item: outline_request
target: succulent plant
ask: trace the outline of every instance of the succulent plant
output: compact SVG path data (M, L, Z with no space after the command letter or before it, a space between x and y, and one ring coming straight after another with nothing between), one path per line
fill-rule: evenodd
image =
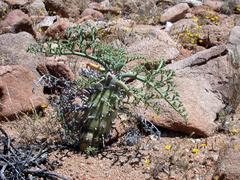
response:
M118 112L126 107L135 106L141 103L148 108L152 108L159 113L161 108L151 100L158 99L163 99L184 118L187 116L184 108L175 89L173 78L175 74L174 71L166 69L163 60L159 60L157 64L151 65L145 58L134 55L128 55L124 49L116 49L110 46L102 44L97 36L97 30L93 27L85 29L79 26L73 28L68 28L64 39L49 40L30 46L28 51L35 53L44 53L48 56L59 55L74 55L84 57L92 61L87 66L87 67L81 70L79 79L73 82L63 80L48 76L42 77L47 82L51 81L52 86L58 86L58 100L54 102L63 120L64 128L68 134L76 134L71 138L83 151L90 147L98 148L103 146L104 140L109 134ZM136 67L131 70L127 70L128 63L137 60L142 60ZM130 82L137 81L141 82L142 87L134 87ZM74 99L79 98L81 102L76 103Z

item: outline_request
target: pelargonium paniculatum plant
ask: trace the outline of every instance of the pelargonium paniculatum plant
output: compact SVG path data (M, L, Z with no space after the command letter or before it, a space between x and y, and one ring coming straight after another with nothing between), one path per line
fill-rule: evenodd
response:
M57 106L58 113L62 120L64 129L66 134L71 135L71 140L79 145L81 150L85 150L89 147L99 148L103 146L104 140L110 132L115 118L120 110L126 107L139 105L140 103L146 106L146 108L153 108L156 112L160 112L161 107L155 104L152 100L157 99L162 99L165 101L184 118L187 116L178 94L175 90L175 86L173 81L174 71L165 68L164 60L159 60L157 64L153 68L149 68L147 60L141 57L128 55L124 49L117 49L107 45L102 44L97 36L97 32L95 28L91 28L91 30L85 30L79 26L67 29L64 39L48 40L29 47L28 51L35 53L43 53L48 56L59 55L74 55L83 57L90 60L86 68L80 70L79 80L73 81L62 80L50 75L46 75L40 79L46 83L58 89L58 95L51 98L51 102ZM140 59L144 59L144 63L139 63L136 67L131 70L127 70L127 64ZM138 81L142 86L138 88L132 85L132 81ZM79 100L76 103L76 98Z

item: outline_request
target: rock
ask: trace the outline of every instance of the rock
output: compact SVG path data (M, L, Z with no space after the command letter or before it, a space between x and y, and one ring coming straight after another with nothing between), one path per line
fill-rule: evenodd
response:
M234 68L237 73L234 74L233 79L234 82L238 82L240 79L240 74L237 72L239 72L240 64L240 58L239 60L240 54L240 26L236 26L230 31L229 40L228 38L227 48L229 52L228 55L228 59L230 63ZM238 95L238 93L236 93L236 95L232 100L236 106L240 101L240 97ZM237 92L239 92L240 89L238 84L237 83L234 87Z
M177 0L177 3L187 3L192 6L199 6L203 5L202 0Z
M57 20L57 16L46 16L38 25L37 23L36 29L41 29L45 30L49 27L54 24L54 22L58 21Z
M145 57L150 60L154 61L155 60L164 59L165 61L169 61L174 59L175 58L179 55L179 51L175 48L177 47L171 45L171 42L163 41L162 41L158 39L144 38L144 39L137 41L129 46L127 49L127 51L131 54L136 54L141 55Z
M48 15L48 12L47 12L44 4L42 0L35 0L34 2L29 5L27 9L28 9L28 14L31 16L44 16Z
M118 1L113 2L113 6L117 6L122 9L122 13L126 15L128 15L134 13L142 13L142 15L148 15L152 14L152 15L156 13L157 8L156 4L156 0L150 0L146 1L142 0L130 0L122 1L116 0Z
M173 25L170 30L170 35L173 36L178 36L180 32L181 33L183 32L187 29L190 30L196 27L197 25L198 24L191 19L182 19L174 23L173 24Z
M159 101L158 106L162 107L161 108L160 115L157 115L154 111L150 110L145 111L145 114L143 114L144 110L142 109L138 109L138 114L149 120L156 125L168 129L175 131L181 132L187 134L192 134L205 137L208 136L213 135L217 126L213 121L217 118L216 113L220 111L224 106L219 98L212 91L211 85L203 78L199 78L195 79L193 78L183 77L179 78L175 78L175 82L177 86L177 90L180 94L180 98L184 105L188 114L188 118L189 119L185 120L168 105L164 101Z
M12 6L13 6L17 7L26 5L28 2L28 0L5 0L6 3Z
M0 58L0 65L23 65L23 66L28 68L37 74L36 69L37 63L38 65L40 61L42 64L45 60L45 57L39 54L35 55L27 52L27 50L30 45L31 44L35 44L36 42L32 35L26 32L19 32L21 33L13 34L9 34L11 33L0 35L0 53L1 51Z
M214 46L224 44L228 41L229 31L230 31L228 27L224 26L210 25L204 25L202 28L202 29L204 36L201 38L207 40L209 45L212 46Z
M93 9L88 8L84 10L81 15L83 17L88 16L92 16L94 19L99 20L104 20L104 17L102 13L98 11Z
M49 11L56 12L56 14L61 16L64 17L75 17L79 16L82 11L88 6L89 2L89 0L45 0L45 5L47 10Z
M40 64L37 66L37 70L41 76L42 75L49 74L54 76L58 78L65 78L67 80L71 80L71 81L75 79L75 77L71 69L66 65L62 63L58 63L50 62L49 64L49 62L44 64Z
M1 97L0 114L0 119L2 120L6 118L7 120L12 118L16 118L16 115L22 113L28 112L32 112L35 108L39 108L42 105L47 103L47 101L44 97L42 91L39 89L35 91L35 93L32 92L32 90L34 82L37 78L32 72L22 66L17 65L14 65L10 66L0 66L0 93Z
M58 36L62 38L65 36L65 32L67 28L75 26L75 24L70 22L68 19L64 18L60 18L46 30L46 35L50 37L56 38Z
M4 17L7 13L9 9L8 4L7 4L4 2L0 0L0 19L4 18Z
M224 4L224 1L214 0L204 0L204 5L209 6L211 8L216 11L219 11Z
M136 25L138 26L134 26L131 30L131 34L135 34L135 38L132 39L132 43L129 43L128 48L127 46L127 51L132 54L137 54L142 55L149 59L150 60L157 60L162 57L165 61L169 61L175 58L179 55L179 51L177 49L177 44L170 37L167 32L159 29L161 28L157 26L143 25Z
M180 98L188 114L188 119L186 121L162 100L156 100L161 108L160 116L150 110L145 110L141 108L137 110L143 117L151 121L158 126L176 131L190 134L194 133L196 135L204 137L213 135L216 131L217 125L215 121L219 112L229 103L231 105L231 100L234 96L238 96L239 92L234 87L234 85L238 87L240 82L239 80L233 84L232 78L237 71L232 67L227 58L227 53L225 45L217 46L197 53L187 58L168 65L166 67L176 71L176 75L175 80L177 92L179 92Z
M10 33L8 32L17 33L23 31L29 32L30 34L35 35L32 26L32 22L29 16L20 10L14 10L10 12L2 22L0 22L0 33Z
M94 2L91 3L87 6L90 8L95 10L100 11L100 12L105 14L108 13L116 15L120 14L120 8L116 8L111 6L110 2L107 0L108 1L104 1L100 3Z
M217 169L215 173L214 177L217 177L219 179L229 180L233 180L240 179L240 156L239 152L240 148L240 138L238 138L234 140L225 145L227 146L223 147L220 153L217 166Z
M236 46L240 44L240 26L234 26L236 27L232 28L230 34L228 42L229 46L231 45Z
M161 20L160 18L161 23L166 23L167 21L174 22L179 20L183 18L190 8L187 3L181 3L179 4L178 4L174 6L169 8L161 15Z

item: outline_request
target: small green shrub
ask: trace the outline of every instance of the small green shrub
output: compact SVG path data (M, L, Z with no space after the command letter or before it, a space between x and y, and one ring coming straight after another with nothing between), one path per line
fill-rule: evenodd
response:
M86 68L81 70L79 80L71 82L50 76L45 76L40 78L49 84L56 87L58 94L53 104L57 105L57 109L66 133L70 138L69 142L79 146L82 151L86 151L89 147L94 148L99 148L103 146L105 139L109 134L115 119L119 111L123 112L127 111L129 106L134 107L140 104L144 104L146 108L152 107L156 112L160 112L160 108L158 104L153 101L155 99L163 99L184 118L186 118L186 113L178 94L175 90L175 86L173 82L173 78L175 73L171 70L166 69L163 61L160 59L156 66L150 68L146 66L147 62L144 58L137 56L130 56L122 49L114 49L113 47L101 44L97 36L96 28L92 28L85 30L79 26L73 28L69 28L66 32L65 39L49 40L29 47L28 51L35 53L44 53L49 56L58 55L74 55L84 57L94 63L88 63ZM138 65L133 69L128 71L126 67L128 63L141 59L145 62ZM138 81L142 87L136 87L129 81Z

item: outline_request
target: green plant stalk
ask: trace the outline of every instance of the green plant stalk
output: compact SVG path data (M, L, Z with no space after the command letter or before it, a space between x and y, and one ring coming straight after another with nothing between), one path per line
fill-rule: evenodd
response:
M109 134L112 126L112 123L116 117L117 113L118 99L116 93L117 93L117 89L108 87L102 90L97 92L93 94L88 103L89 109L84 113L83 117L84 121L82 128L81 126L79 141L80 139L80 149L81 151L85 151L89 146L98 148L103 146L104 138L105 137Z

